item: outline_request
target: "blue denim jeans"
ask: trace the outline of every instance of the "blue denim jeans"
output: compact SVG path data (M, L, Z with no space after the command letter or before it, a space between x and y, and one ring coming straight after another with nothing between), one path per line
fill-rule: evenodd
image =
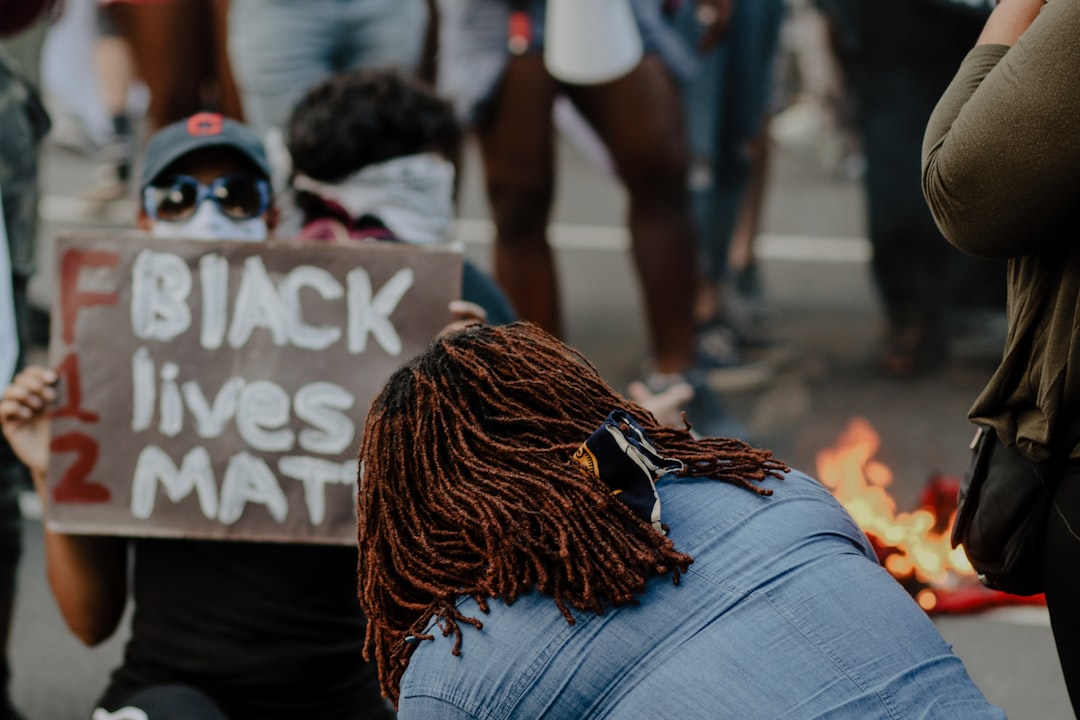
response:
M361 67L383 68L394 67L410 73L418 67L427 26L428 12L425 0L232 0L230 4L229 31L229 54L240 92L247 121L261 133L284 124L296 103L311 86L339 71Z
M1006 715L987 701L925 613L878 563L864 534L825 488L804 474L790 473L783 481L767 480L775 495L766 498L734 485L706 479L666 476L656 485L674 545L695 559L677 587L667 575L650 580L639 604L610 610L601 615L577 612L575 625L568 624L550 598L532 593L509 605L493 600L487 615L469 598L458 603L463 615L482 619L482 630L462 624L461 657L451 655L454 639L433 628L434 640L419 642L401 683L399 719L510 718L717 718L810 720L816 718L1002 720Z
M726 274L729 245L741 201L744 196L751 167L746 151L747 144L760 130L767 114L774 72L774 58L783 11L783 0L755 0L751 2L736 2L727 38L715 50L701 57L697 73L685 84L685 104L687 120L687 139L691 157L690 186L700 249L700 274L707 280L721 282ZM694 16L696 2L684 2L673 19L674 24L689 45L695 46L701 30Z

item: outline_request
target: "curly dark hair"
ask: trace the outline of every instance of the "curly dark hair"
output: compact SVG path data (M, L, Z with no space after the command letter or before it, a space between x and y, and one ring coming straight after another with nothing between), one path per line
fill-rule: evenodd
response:
M787 468L770 454L734 439L695 439L687 429L669 429L612 389L582 355L533 324L479 325L442 337L392 376L371 407L363 435L358 499L359 599L369 621L364 655L377 660L382 693L397 702L401 677L418 642L433 637L425 631L435 617L445 635L456 634L454 654L460 653L460 622L480 627L479 619L461 615L454 600L471 595L485 612L490 597L510 602L532 589L551 597L569 623L574 623L570 608L594 612L634 602L651 577L672 573L675 583L693 560L616 498L602 481L573 469L569 460L613 409L623 409L638 420L661 455L684 461L683 475L708 477L766 495L772 492L757 484L767 476L779 477Z
M337 74L311 88L295 107L287 124L286 144L292 156L294 170L322 182L337 182L368 165L407 155L430 151L440 153L453 162L457 160L463 133L450 104L438 96L432 88L420 81L391 70L353 70Z

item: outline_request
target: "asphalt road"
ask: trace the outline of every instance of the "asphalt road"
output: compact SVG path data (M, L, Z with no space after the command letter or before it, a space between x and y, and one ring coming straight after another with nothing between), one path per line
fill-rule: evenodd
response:
M882 438L876 457L896 475L891 490L900 509L911 508L928 477L936 473L959 474L965 464L971 429L965 418L967 408L992 369L1000 329L997 318L988 318L989 333L961 341L946 369L929 377L900 382L877 375L873 362L882 320L868 271L861 191L856 182L835 179L810 163L775 153L760 247L765 285L777 332L787 339L793 357L764 389L727 396L728 403L756 440L792 465L816 475L816 454L832 445L853 417L866 418ZM567 340L582 349L617 387L637 378L647 351L640 298L620 224L626 200L612 179L563 146L554 234L567 319ZM28 518L11 650L14 698L31 720L82 719L120 656L126 629L98 649L83 648L64 628L45 582L39 522ZM1072 718L1044 609L999 610L972 615L935 617L935 622L963 660L979 687L1013 719L1037 718L1053 720ZM79 205L74 196L89 176L90 163L67 151L49 146L45 156L41 272L31 290L37 302L46 303L52 288L47 241L61 229L128 223L133 206L123 203L96 210ZM476 160L471 154L465 172L460 231L469 255L482 264L489 262L488 228Z

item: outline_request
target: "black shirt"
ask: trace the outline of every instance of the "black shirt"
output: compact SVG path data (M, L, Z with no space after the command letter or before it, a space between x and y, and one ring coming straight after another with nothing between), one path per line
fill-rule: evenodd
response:
M101 706L111 709L123 705L123 698L137 689L160 683L184 683L206 693L222 707L231 720L352 720L393 717L380 696L375 666L361 658L365 624L357 599L356 549L346 547L137 538L134 542L134 614L123 666L116 670Z

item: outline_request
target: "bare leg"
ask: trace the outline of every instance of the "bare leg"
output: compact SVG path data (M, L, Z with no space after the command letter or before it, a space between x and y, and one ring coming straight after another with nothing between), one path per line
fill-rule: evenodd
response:
M729 268L732 275L738 274L755 261L754 247L760 225L761 213L765 195L769 149L766 121L755 137L750 140L749 154L751 158L751 166L746 189L736 221L729 253Z
M228 0L214 0L211 8L214 39L213 46L213 67L214 75L211 79L216 89L218 107L223 115L238 120L243 121L242 104L232 70L227 47L228 29Z
M567 87L567 92L604 141L630 196L629 224L635 261L642 285L656 371L664 373L683 372L693 364L694 346L693 298L696 284L694 234L686 185L687 162L681 102L675 82L657 56L648 56L630 74L604 85Z
M499 88L490 119L478 131L485 170L488 195L496 228L494 259L495 275L519 315L556 335L562 333L555 266L546 233L554 191L554 163L552 105L556 90L555 83L546 72L540 54L511 57Z
M422 80L432 85L436 82L438 56L439 10L437 0L427 0L429 19L425 34L423 49L417 75Z
M135 58L137 71L149 89L151 97L148 113L152 131L210 106L231 117L240 118L240 103L225 49L227 4L220 0L187 0L177 2L132 5L125 3L115 5L116 17L131 45ZM211 97L205 97L204 92L209 81Z
M136 70L149 89L150 101L148 113L151 132L202 108L200 88L204 67L200 30L191 0L184 2L144 4L118 3L114 9L116 19L130 43L135 58Z

